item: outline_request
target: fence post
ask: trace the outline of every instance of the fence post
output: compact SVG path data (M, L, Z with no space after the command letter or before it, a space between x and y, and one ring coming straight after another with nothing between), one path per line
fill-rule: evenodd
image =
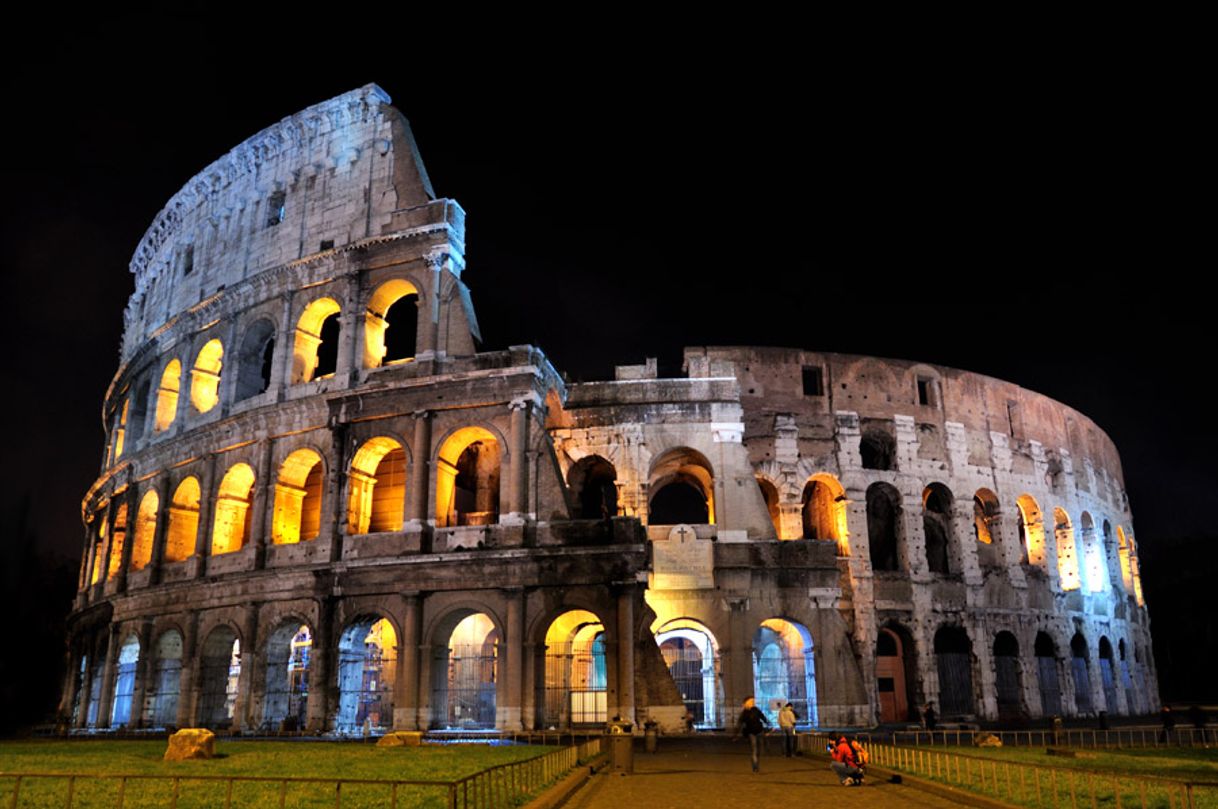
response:
M233 786L233 779L230 777L227 781L226 795L225 800L225 809L231 809Z
M68 789L66 798L65 809L72 809L72 805L74 797L74 788L75 776L69 776L68 783Z
M173 784L171 805L171 809L176 809L178 804L179 790L179 779L175 777L173 780Z
M279 809L284 809L285 805L286 795L286 790L287 784L286 780L282 780L280 785L279 798Z
M336 782L335 803L335 809L341 809L341 788L342 784L341 780Z

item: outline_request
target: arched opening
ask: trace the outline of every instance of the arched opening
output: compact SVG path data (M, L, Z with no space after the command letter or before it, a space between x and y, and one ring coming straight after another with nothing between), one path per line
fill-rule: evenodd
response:
M158 386L154 428L155 432L161 432L169 428L176 418L181 380L181 362L175 358L168 363L163 372Z
M876 429L870 429L862 433L859 446L862 468L867 469L887 471L896 470L896 446L894 438L885 431Z
M271 635L266 648L266 672L263 720L265 726L271 730L296 731L304 728L307 723L308 676L312 641L312 633L309 626L295 621L290 621L279 626Z
M1064 510L1059 507L1054 509L1055 531L1059 575L1062 591L1078 590L1081 586L1078 560L1073 529L1070 519Z
M441 727L472 730L494 728L496 723L499 642L502 638L492 619L484 613L466 613L451 616L449 622L463 615L448 633L441 632L438 639L448 639L445 646L436 645L433 662L433 722Z
M337 366L341 306L333 298L323 297L311 302L304 310L297 324L293 356L292 383L302 383L334 374Z
M616 470L612 463L597 455L592 455L582 458L570 467L567 478L573 502L575 506L577 519L607 519L618 515L616 476Z
M1099 644L1099 660L1102 686L1105 698L1105 710L1109 713L1116 713L1118 708L1117 695L1117 687L1113 662L1113 649L1106 636L1101 636Z
M107 579L112 579L116 577L121 568L123 549L126 539L127 529L128 507L124 499L114 511L112 518L111 533L112 538L107 573Z
M116 670L115 689L111 709L110 725L112 728L125 727L131 724L134 694L140 654L140 646L138 638L133 634L127 637L120 648Z
M214 506L215 514L212 536L211 555L216 556L241 550L250 534L254 477L253 469L245 463L238 463L230 467L221 482Z
M417 329L419 296L416 287L405 279L392 279L379 286L369 301L365 322L365 339L364 368L373 368L413 359L417 352Z
M165 562L179 562L190 558L195 551L198 528L201 491L198 479L192 476L184 479L177 487L171 501L166 539Z
M873 569L879 571L896 571L900 569L900 547L903 539L901 498L899 492L891 485L884 483L875 483L868 488L866 494L868 534L871 564Z
M390 729L393 724L393 685L396 677L397 647L396 633L393 626L387 619L372 615L358 619L349 625L341 635L339 646L338 682L340 692L336 728L340 734L377 733Z
M995 639L993 650L996 678L997 704L1000 721L1014 721L1026 716L1023 705L1018 641L1014 634L1008 631L1003 631L998 633Z
M972 715L974 711L974 700L972 670L972 654L971 643L965 630L961 627L945 626L939 629L934 638L934 649L937 663L940 697L940 705L943 717Z
M1056 716L1062 713L1061 691L1059 677L1056 645L1050 636L1043 631L1036 634L1034 650L1037 661L1039 686L1042 716L1047 717Z
M917 703L913 689L917 681L916 664L912 637L905 628L897 625L890 625L880 629L877 636L876 651L876 673L880 723L908 721L915 716Z
M315 539L319 536L324 475L324 466L318 453L310 449L302 448L292 452L281 465L275 489L272 540L274 544L291 544Z
M97 530L96 538L94 542L92 568L90 575L90 585L96 585L101 579L108 525L103 505L99 507L101 511L100 516L96 518Z
M1127 704L1127 710L1130 714L1139 715L1146 711L1140 689L1135 689L1131 666L1127 654L1126 640L1122 639L1118 641L1119 662L1121 673L1121 684L1125 691Z
M603 725L607 720L607 679L604 630L603 624L595 614L585 610L571 610L556 617L546 632L544 726L562 728L591 725Z
M813 640L809 631L801 624L784 619L773 618L763 621L754 636L753 643L754 696L757 707L764 711L773 725L777 727L778 713L785 704L790 703L803 725L816 726L818 722Z
M238 351L235 400L240 401L261 394L268 389L272 380L275 337L275 327L268 319L260 319L247 330Z
M1118 558L1124 590L1128 594L1133 593L1133 570L1130 545L1124 530L1121 526L1117 526L1118 550Z
M140 502L133 529L132 553L130 561L130 570L137 571L144 569L151 562L159 504L159 498L155 490L150 490L145 493Z
M994 544L998 517L1000 509L997 497L991 490L982 488L975 493L973 499L973 527L975 539L982 544L989 545Z
M923 523L928 569L933 573L947 575L951 573L950 557L953 498L951 491L941 483L932 483L924 489L922 496L923 504Z
M231 726L233 719L241 667L240 642L233 630L225 625L213 630L203 645L200 667L201 681L197 721L200 727L219 728Z
M704 729L725 727L729 721L725 711L717 640L707 627L691 619L676 619L665 623L655 635L662 656L696 728Z
M1022 548L1023 562L1041 567L1047 567L1043 515L1035 499L1026 493L1017 498L1019 539Z
M130 418L128 424L128 432L130 443L141 438L146 427L147 412L150 396L151 381L146 376L137 384L136 391L131 400Z
M457 430L446 439L438 454L436 490L437 494L436 512L437 526L444 527L471 525L490 525L498 522L501 456L501 447L492 434L484 428L471 426Z
M1107 565L1103 547L1098 537L1092 516L1085 511L1081 514L1080 523L1082 538L1084 568L1086 580L1086 590L1093 593L1105 590L1107 586L1106 569Z
M397 531L402 530L406 487L406 456L403 447L395 439L379 436L366 441L354 455L349 475L348 534L360 534Z
M162 633L156 644L155 664L147 696L145 720L149 726L160 728L176 727L180 686L183 648L182 636L178 631L171 629Z
M757 482L767 509L776 537L782 538L781 518L779 504L779 496L777 490L773 484L763 478L758 477Z
M1075 694L1075 705L1076 713L1080 715L1090 714L1094 712L1089 675L1089 651L1085 639L1081 633L1076 633L1071 641L1072 672Z
M86 711L86 727L91 728L97 728L100 711L101 694L103 682L104 667L101 663L102 655L93 655L93 663L90 667L88 673L90 680L90 686L89 699Z
M819 472L807 482L802 493L802 515L803 537L809 539L833 541L838 544L838 556L849 556L847 521L847 500L844 488L834 476Z
M219 386L223 355L223 348L220 339L211 339L200 349L192 369L191 394L192 403L198 413L206 413L215 407L219 400Z
M648 525L711 524L715 521L713 471L708 460L695 450L687 448L674 448L663 453L653 462L649 477Z

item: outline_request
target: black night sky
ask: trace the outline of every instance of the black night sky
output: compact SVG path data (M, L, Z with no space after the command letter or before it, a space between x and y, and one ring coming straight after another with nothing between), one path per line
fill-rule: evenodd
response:
M1197 204L1205 187L1201 106L1187 103L1185 55L1152 67L1133 56L1099 67L1091 59L976 62L967 69L944 54L881 67L861 52L840 61L755 45L664 55L658 41L545 51L419 49L418 30L396 47L388 30L377 41L380 65L327 51L326 63L309 64L308 51L221 58L196 42L62 34L32 58L4 57L5 139L0 247L6 302L3 332L8 430L0 502L6 596L47 604L60 596L50 557L71 557L71 589L80 552L79 504L103 456L100 404L116 365L132 250L162 205L190 177L248 136L289 114L370 81L380 84L409 119L437 194L457 199L468 213L467 273L487 349L532 342L575 380L609 378L615 365L659 355L662 370L677 372L683 345L754 344L909 358L990 374L1047 394L1088 414L1113 438L1122 456L1152 613L1161 676L1178 699L1215 698L1165 644L1181 609L1207 612L1182 630L1218 646L1206 596L1191 594L1215 573L1212 514L1218 445L1207 384L1213 364L1212 293L1204 292L1209 207Z

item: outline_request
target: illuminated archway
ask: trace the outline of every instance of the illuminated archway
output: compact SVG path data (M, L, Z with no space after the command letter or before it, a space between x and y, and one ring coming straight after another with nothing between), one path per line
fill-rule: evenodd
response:
M203 645L200 668L201 680L197 721L200 727L219 728L231 726L233 719L241 667L241 646L235 632L229 626L219 626L211 632Z
M169 428L176 418L181 380L181 362L175 358L168 363L162 373L157 393L154 428L154 432L161 432Z
M300 383L332 375L337 368L337 360L340 305L332 298L324 297L313 301L302 312L296 328L293 356L292 383Z
M171 501L166 540L165 562L179 562L190 558L195 552L198 528L201 491L198 479L192 476L184 479L177 487Z
M1086 579L1086 591L1091 592L1102 592L1107 586L1107 561L1102 544L1097 536L1094 520L1089 512L1084 511L1080 518L1080 524L1082 539L1083 568Z
M114 693L111 709L110 728L125 727L131 725L134 693L141 649L138 638L133 634L127 637L120 649L116 669Z
M950 560L952 544L952 516L954 497L949 489L941 483L932 483L924 489L922 496L923 504L923 523L926 557L929 571L947 576L952 572Z
M316 539L319 534L324 476L324 466L318 453L310 449L302 448L292 452L281 465L275 491L272 540L273 544L289 544Z
M1061 507L1054 508L1055 532L1058 561L1058 569L1062 590L1067 591L1079 589L1081 585L1078 558L1073 528L1068 515Z
M241 550L250 534L254 477L253 469L245 463L238 463L230 467L221 482L214 505L215 515L212 534L211 555L216 556Z
M306 714L310 657L312 646L312 633L310 627L296 620L283 623L271 635L266 646L266 672L263 717L264 725L271 730L293 731L303 729L307 723Z
M191 372L192 376L191 387L191 400L197 412L206 413L215 407L219 400L219 387L223 355L223 347L220 339L211 339L200 349Z
M837 542L839 556L849 556L847 521L847 500L844 488L834 476L826 473L817 473L811 477L804 487L802 498L802 513L803 535L805 539L830 540Z
M133 529L132 552L130 563L130 570L137 571L144 569L151 562L159 504L159 498L155 490L150 490L145 493L140 502Z
M713 469L704 455L690 448L680 447L663 452L652 464L648 480L648 525L693 524L715 524L714 479Z
M406 456L402 445L392 438L379 436L365 441L353 458L349 475L348 532L352 535L402 530L406 487Z
M461 611L449 617L442 626L453 626L450 631L439 631L434 651L432 675L433 687L433 724L447 728L472 730L494 728L496 723L498 664L500 633L489 615L479 612Z
M1000 507L997 497L991 490L983 488L976 491L973 497L973 522L975 539L980 543L988 545L994 544L995 534Z
M712 632L703 623L690 619L682 618L672 620L664 624L655 635L661 654L696 728L710 728L725 727L729 720L725 713L718 644Z
M393 724L393 685L396 677L397 655L397 637L394 627L387 619L372 615L360 618L350 624L342 633L339 644L338 682L340 694L335 730L343 734L362 733L365 728L374 733L390 729Z
M176 630L170 629L162 633L156 644L155 664L146 697L145 722L152 727L162 728L176 725L180 687L183 645L182 635Z
M1017 500L1020 542L1023 549L1024 562L1043 568L1047 566L1047 556L1045 546L1045 537L1043 516L1036 500L1030 494L1023 494Z
M111 533L112 538L107 573L107 579L114 579L120 571L124 545L126 541L127 530L128 507L124 499L114 511L112 518Z
M567 727L592 724L603 725L607 720L607 680L604 631L604 625L595 614L585 610L571 610L556 617L547 630L545 644L545 697L543 721L545 727Z
M1123 587L1127 594L1133 594L1133 571L1131 549L1124 530L1120 525L1116 529L1118 541L1118 557L1121 573Z
M566 477L576 511L575 515L576 519L606 519L618 515L618 502L616 482L617 473L612 463L597 455L588 455L572 465Z
M784 704L790 703L801 721L815 727L818 723L815 672L812 635L802 624L778 618L764 620L753 637L753 651L754 695L757 707L764 711L772 723L777 727L778 713Z
M499 514L501 447L492 434L483 427L469 426L457 430L446 439L439 450L436 471L436 519L438 527L450 527L462 525L488 525L497 522Z
M416 350L419 292L412 283L404 279L392 279L379 286L369 300L365 322L364 368L374 368L414 359Z
M757 477L756 479L777 538L782 539L781 511L779 505L779 495L774 485L762 477Z

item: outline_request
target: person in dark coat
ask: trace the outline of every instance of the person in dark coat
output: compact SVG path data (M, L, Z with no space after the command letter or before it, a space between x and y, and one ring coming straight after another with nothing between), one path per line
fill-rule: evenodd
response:
M757 708L753 698L749 697L744 701L742 711L739 718L737 736L744 735L749 739L751 750L751 757L752 771L755 773L759 772L759 761L763 735L769 727L769 721L761 710Z

